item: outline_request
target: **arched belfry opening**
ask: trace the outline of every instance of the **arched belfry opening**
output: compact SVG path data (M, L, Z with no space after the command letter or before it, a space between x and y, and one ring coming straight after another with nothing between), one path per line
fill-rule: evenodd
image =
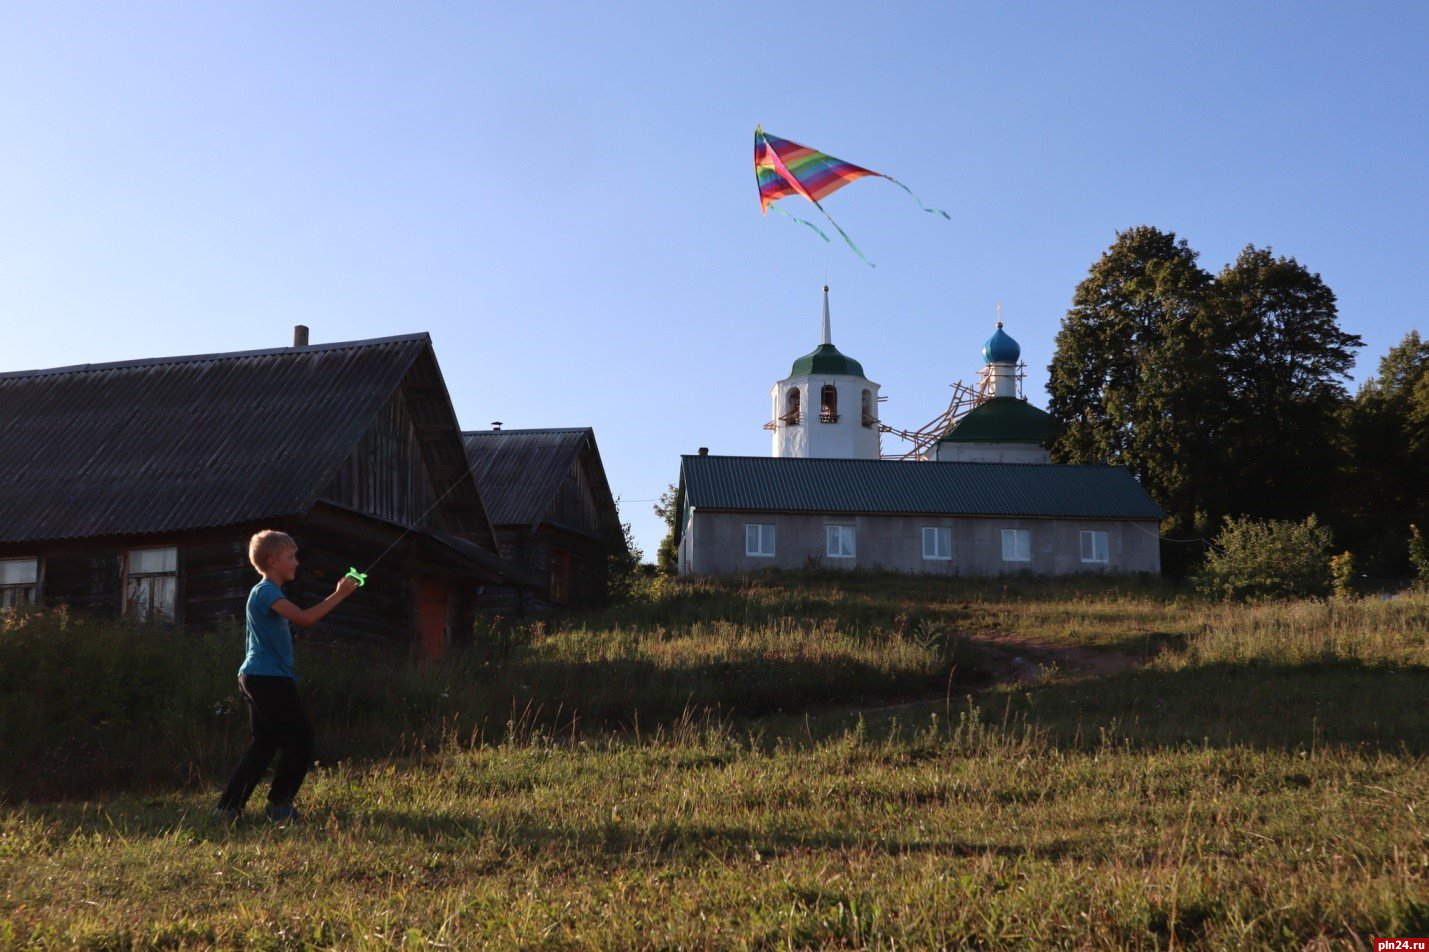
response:
M820 416L820 423L837 423L839 419L838 408L838 399L837 388L832 384L825 384L821 389Z
M798 426L801 422L801 399L800 390L796 387L788 390L784 411L780 417L780 422L789 426Z
M875 413L873 396L870 389L863 389L861 396L861 418L863 427L872 427L877 425L878 421Z

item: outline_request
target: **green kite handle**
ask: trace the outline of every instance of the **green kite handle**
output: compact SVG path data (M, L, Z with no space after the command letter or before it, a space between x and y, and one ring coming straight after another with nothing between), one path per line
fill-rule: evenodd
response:
M362 587L365 583L367 575L357 571L355 567L350 567L348 573L343 577L348 578L353 578L356 582L358 587Z

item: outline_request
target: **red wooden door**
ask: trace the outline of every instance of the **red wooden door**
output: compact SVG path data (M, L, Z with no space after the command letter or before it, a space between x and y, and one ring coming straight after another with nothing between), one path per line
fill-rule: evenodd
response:
M418 654L421 658L435 660L443 658L447 647L447 623L449 590L448 581L440 576L416 576Z
M557 603L564 603L569 601L571 596L571 559L570 552L563 548L556 547L551 549L549 558L550 578L549 593L551 600Z

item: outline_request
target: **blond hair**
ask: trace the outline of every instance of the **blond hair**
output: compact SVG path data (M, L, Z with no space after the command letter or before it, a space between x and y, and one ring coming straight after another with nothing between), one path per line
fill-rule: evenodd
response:
M296 549L297 545L293 538L286 533L274 530L263 530L253 535L250 541L248 551L250 562L258 572L263 573L268 562L283 549L288 548Z

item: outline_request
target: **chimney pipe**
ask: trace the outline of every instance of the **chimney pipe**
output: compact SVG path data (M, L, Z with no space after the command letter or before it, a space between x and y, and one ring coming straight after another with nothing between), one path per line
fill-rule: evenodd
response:
M492 421L491 425L492 431L500 431L502 426L502 421Z
M309 327L300 324L294 326L293 341L293 347L299 347L308 346L309 342Z
M709 452L708 447L700 447L698 450L698 456L708 456Z

